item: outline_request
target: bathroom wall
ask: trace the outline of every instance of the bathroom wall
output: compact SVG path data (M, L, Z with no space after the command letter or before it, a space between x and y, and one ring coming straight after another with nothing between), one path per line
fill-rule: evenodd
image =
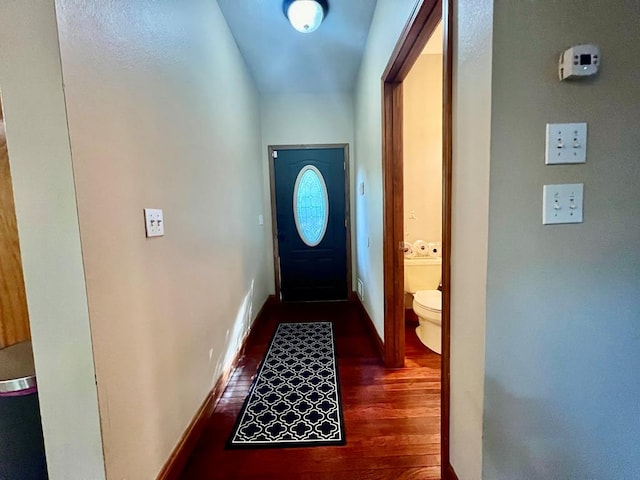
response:
M403 83L403 152L404 186L404 222L405 240L412 243L419 239L429 242L442 242L442 78L442 54L422 54L418 59ZM442 41L441 35L436 41Z
M640 395L640 278L640 87L637 60L640 56L640 1L539 0L531 3L496 0L494 16L490 217L487 307L483 479L617 479L636 478L640 469L640 418L637 400ZM571 166L544 166L546 122L588 122L587 164ZM585 183L584 224L543 226L541 219L543 184ZM601 48L601 70L596 78L561 83L557 77L557 59L564 49L583 42L593 42Z
M355 92L355 165L352 173L355 185L364 184L364 195L356 195L355 215L357 268L357 276L363 280L365 288L364 305L380 336L384 336L383 232L382 127L382 95L381 77L403 29L416 5L416 0L378 0L360 70Z
M266 248L269 252L268 265L269 271L268 275L271 293L275 293L272 248L273 248L269 166L268 145L349 144L349 165L351 176L351 212L352 244L355 237L355 200L356 192L353 179L354 161L354 116L353 95L344 93L326 94L265 94L261 95L262 150L265 197L265 204L269 206L265 211ZM355 272L355 246L352 246L352 271Z
M94 349L107 476L112 479L154 479L223 370L228 367L250 325L267 298L269 284L266 267L265 229L257 219L269 209L264 203L259 95L216 2L208 0L177 1L87 2L80 0L61 0L56 2L62 62ZM164 209L165 237L146 239L142 212L145 207Z

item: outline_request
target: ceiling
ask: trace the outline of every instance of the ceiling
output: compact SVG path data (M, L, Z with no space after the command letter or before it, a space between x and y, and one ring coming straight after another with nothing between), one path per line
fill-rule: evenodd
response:
M219 5L260 92L265 93L320 93L353 92L371 21L377 0L329 0L329 12L319 29L310 34L299 33L289 24L283 12L281 0L218 0Z

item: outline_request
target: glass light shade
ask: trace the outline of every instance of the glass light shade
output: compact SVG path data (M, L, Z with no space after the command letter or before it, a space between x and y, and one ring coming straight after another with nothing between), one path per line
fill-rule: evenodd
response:
M289 6L287 12L287 16L292 26L298 31L304 33L310 33L315 31L320 25L324 17L324 11L322 6L315 0L294 0Z

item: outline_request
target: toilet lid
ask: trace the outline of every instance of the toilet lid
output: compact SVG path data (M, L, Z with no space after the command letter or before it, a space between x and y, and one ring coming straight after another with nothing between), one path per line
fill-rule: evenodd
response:
M442 308L442 295L441 291L435 290L423 290L415 293L414 297L414 301L422 307L433 311L440 312Z

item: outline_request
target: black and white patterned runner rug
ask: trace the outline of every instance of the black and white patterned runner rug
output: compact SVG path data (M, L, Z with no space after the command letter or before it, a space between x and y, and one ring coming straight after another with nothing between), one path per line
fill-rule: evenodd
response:
M341 445L345 444L344 431L332 324L328 322L311 322L307 323L280 323L278 327L241 411L233 431L227 443L227 448L266 448Z

